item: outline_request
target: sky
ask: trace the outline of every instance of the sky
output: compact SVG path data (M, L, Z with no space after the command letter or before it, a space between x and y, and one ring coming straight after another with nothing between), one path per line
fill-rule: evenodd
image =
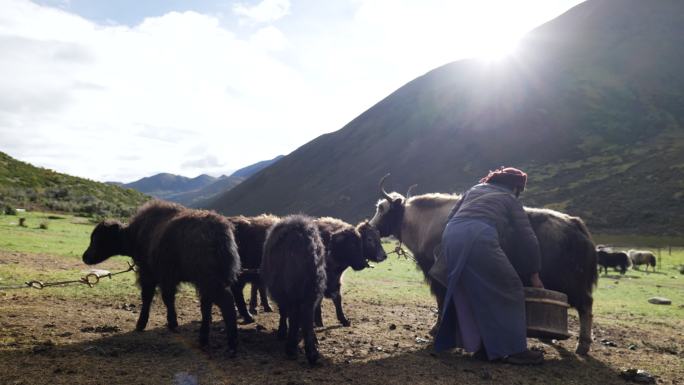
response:
M0 151L31 164L94 180L130 182L162 171L192 177L205 173L216 176L282 154L287 154L319 135L337 130L401 86L436 67L464 58L481 57L491 61L515 48L515 41L528 31L564 12L582 0L257 0L253 1L193 0L0 0Z

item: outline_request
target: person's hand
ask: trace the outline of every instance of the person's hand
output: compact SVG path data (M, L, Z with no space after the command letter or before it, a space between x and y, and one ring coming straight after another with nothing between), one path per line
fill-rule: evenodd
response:
M530 278L531 283L532 287L544 289L544 286L539 276L539 273L533 273Z

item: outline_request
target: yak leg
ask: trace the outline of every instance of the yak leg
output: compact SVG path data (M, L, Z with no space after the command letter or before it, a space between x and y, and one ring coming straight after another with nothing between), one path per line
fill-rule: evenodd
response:
M299 313L300 321L304 339L305 354L310 365L314 365L319 359L318 344L314 330L313 323L314 310L317 306L316 303L312 304L309 303L300 305Z
M346 317L343 311L341 293L337 292L332 294L332 300L335 306L336 314L338 320L342 325L346 327L350 326L350 322Z
M264 312L271 312L273 311L271 307L270 306L269 302L265 285L259 279L258 287L258 291Z
M319 301L314 310L314 323L316 327L323 327L324 325L322 319L322 317L321 302Z
M227 351L228 356L233 357L237 351L237 316L235 308L235 302L233 294L229 288L220 288L215 291L216 299L216 303L220 308L225 325L227 336L227 342L228 344Z
M297 307L293 307L288 313L288 318L289 328L286 343L286 354L287 358L292 359L296 359L298 351L297 351L299 340L300 318L300 311L298 311Z
M440 324L443 311L444 301L446 294L446 288L436 281L430 280L430 285L432 293L435 295L437 303L438 309L438 317L431 329L429 333L433 336L436 336L439 329Z
M593 316L592 307L593 299L589 298L584 308L578 310L580 321L579 341L576 349L576 353L581 355L585 355L589 352L592 341L592 330Z
M252 314L256 314L258 313L257 308L257 298L259 286L257 282L252 280L251 284L250 297L249 308L249 312Z
M239 313L243 319L246 324L253 323L254 319L247 309L243 293L245 282L239 279L235 284L230 287L234 297L234 301Z
M279 316L280 314L279 325L277 335L278 339L282 340L286 338L288 329L287 322L287 311L285 306L283 305L279 305Z
M162 288L162 298L165 305L167 309L167 326L170 331L176 332L178 327L177 316L175 306L176 285L164 285Z
M142 305L139 317L136 326L136 331L140 332L144 330L148 321L151 304L155 293L156 283L152 275L141 269L139 277L139 281L141 288Z
M202 347L208 346L210 326L212 319L212 305L213 305L211 297L205 293L200 293L200 301L201 315L202 317L201 322L199 342Z

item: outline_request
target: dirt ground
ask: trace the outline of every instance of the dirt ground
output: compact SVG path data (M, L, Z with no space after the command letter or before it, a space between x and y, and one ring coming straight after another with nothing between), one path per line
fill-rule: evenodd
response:
M574 314L570 320L572 339L548 344L529 339L530 346L545 351L546 363L537 367L521 367L478 361L459 351L434 355L428 331L436 317L432 303L394 304L371 300L358 300L349 295L344 298L346 312L352 323L352 327L342 327L336 321L332 304L326 299L323 307L325 327L317 329L323 361L320 365L310 368L302 354L297 361L285 359L283 342L276 339L277 313L258 313L256 323L239 326L239 350L237 358L227 358L222 353L226 345L220 314L215 308L210 354L200 350L197 341L200 315L198 301L191 296L180 296L178 302L180 333L169 333L165 327L165 309L159 298L155 299L147 331L140 333L133 331L140 302L134 295L114 300L94 297L74 298L45 289L38 295L32 290L0 291L0 385L57 384L341 384L625 384L619 373L626 368L644 369L653 374L657 383L672 384L684 383L684 332L666 324L643 328L625 328L609 318L596 317L593 349L589 357L580 357L573 354L578 326ZM73 267L79 261L65 261L36 256L22 256L22 262L49 269ZM11 263L11 256L3 254L4 263ZM631 320L647 324L648 320Z

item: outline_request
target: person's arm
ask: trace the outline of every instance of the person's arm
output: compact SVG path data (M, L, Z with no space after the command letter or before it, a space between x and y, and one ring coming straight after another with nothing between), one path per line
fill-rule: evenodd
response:
M462 194L458 202L454 208L451 211L448 217L448 221L449 220L458 212L462 205L464 201L467 194L467 192L463 194Z
M512 199L510 206L511 220L521 246L520 250L523 254L525 258L525 268L521 273L530 277L530 281L533 287L543 288L543 284L539 277L539 273L541 270L541 253L538 240L532 228L529 218L522 205L517 199Z

